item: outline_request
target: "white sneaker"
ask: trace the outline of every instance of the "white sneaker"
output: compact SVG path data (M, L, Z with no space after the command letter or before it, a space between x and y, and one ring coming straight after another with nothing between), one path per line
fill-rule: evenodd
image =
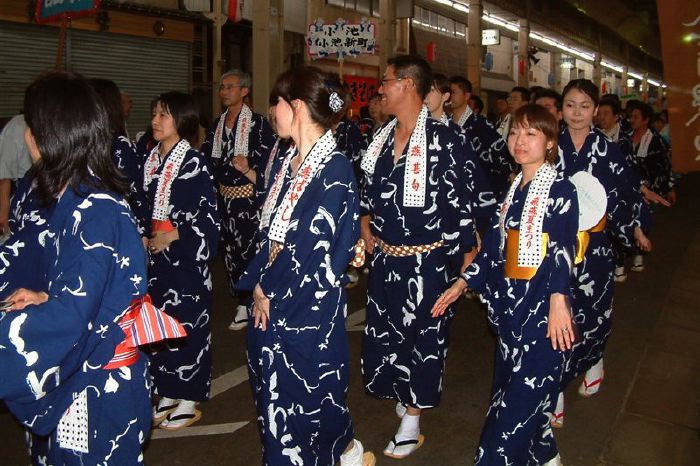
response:
M614 281L618 283L621 283L626 281L627 277L626 271L624 266L619 266L621 267L615 267L614 274Z
M229 330L239 330L243 329L247 326L248 322L248 316L247 307L242 305L238 305L236 309L236 313L234 319L229 326Z
M596 394L599 390L604 377L603 357L585 373L583 381L578 390L579 394L584 397L589 397Z
M642 272L644 269L644 256L642 255L635 255L633 259L633 264L631 268L632 272Z

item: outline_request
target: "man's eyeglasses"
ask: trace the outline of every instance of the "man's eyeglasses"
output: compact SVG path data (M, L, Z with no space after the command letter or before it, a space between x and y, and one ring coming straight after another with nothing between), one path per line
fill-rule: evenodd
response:
M219 90L231 90L235 88L240 88L244 86L238 85L223 85L223 84L219 86Z
M384 78L381 80L381 84L384 85L391 81L400 81L404 79L406 79L402 77L398 77L400 78Z

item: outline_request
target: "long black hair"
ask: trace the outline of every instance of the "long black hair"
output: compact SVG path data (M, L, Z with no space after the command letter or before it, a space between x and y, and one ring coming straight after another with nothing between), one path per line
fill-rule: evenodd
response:
M50 72L41 76L28 87L24 101L25 119L38 148L41 158L33 167L40 198L46 205L54 202L64 187L69 186L79 195L82 184L124 195L128 190L111 158L112 138L107 113L101 99L87 81L79 75L68 72Z

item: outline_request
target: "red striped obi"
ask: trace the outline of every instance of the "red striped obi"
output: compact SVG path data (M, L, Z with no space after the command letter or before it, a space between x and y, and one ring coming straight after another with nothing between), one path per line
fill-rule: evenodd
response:
M103 369L108 370L131 365L138 360L139 353L138 346L161 341L167 339L182 338L187 334L183 326L175 319L153 305L149 294L134 299L130 305L129 309L121 319L118 324L125 334L125 339L116 347L114 356Z

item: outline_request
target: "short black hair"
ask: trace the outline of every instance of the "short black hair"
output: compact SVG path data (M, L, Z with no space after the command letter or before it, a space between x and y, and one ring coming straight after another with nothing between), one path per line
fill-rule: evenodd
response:
M614 115L619 115L621 111L621 107L619 101L615 99L611 98L607 94L599 101L599 107L606 106L610 107Z
M420 57L411 55L400 55L390 58L387 62L387 66L393 66L397 77L402 78L411 78L414 82L417 91L421 99L424 99L429 92L432 84L432 69L426 60Z
M507 95L503 94L498 94L495 99L496 101L500 100L507 101L508 97Z
M463 92L468 93L472 93L472 88L473 90L472 84L466 77L459 75L454 75L449 80L450 85L454 84L458 86Z
M469 99L474 101L477 109L477 113L480 114L483 112L484 106L484 102L479 96L473 95Z
M278 77L272 92L290 103L294 100L301 100L306 104L312 120L326 130L331 128L344 117L352 101L345 85L340 80L337 74L329 74L316 67L310 66L299 66L283 73ZM336 110L331 109L331 96L335 93L340 100L340 107Z
M116 83L112 80L99 78L91 78L89 83L101 98L108 115L110 128L113 136L126 136L126 132L122 106L121 101L121 93Z
M69 186L81 196L80 184L114 192L121 196L129 190L111 158L112 137L107 113L104 103L90 84L80 75L68 72L54 71L42 75L27 88L24 100L25 120L36 143L41 158L32 168L37 184L39 198L43 204L52 204L64 187Z
M523 101L528 102L530 101L531 94L529 89L522 86L516 86L512 88L511 92L519 92Z
M533 103L536 103L537 100L541 98L549 98L554 99L556 107L558 111L562 111L563 104L562 103L563 99L561 94L556 91L552 89L540 87L533 95Z
M564 97L573 89L577 89L590 97L596 107L599 103L599 90L597 86L590 80L586 79L576 79L570 81L565 87L562 93Z
M444 94L451 91L450 87L450 83L448 79L444 74L438 73L433 73L433 81L432 85L442 94Z
M194 100L191 95L177 91L172 91L161 94L155 101L155 104L160 103L163 109L173 117L178 136L191 142L195 141L199 128L199 117Z
M638 109L641 113L643 119L648 120L648 124L650 125L652 121L651 121L654 114L653 108L649 104L642 102L633 109Z

